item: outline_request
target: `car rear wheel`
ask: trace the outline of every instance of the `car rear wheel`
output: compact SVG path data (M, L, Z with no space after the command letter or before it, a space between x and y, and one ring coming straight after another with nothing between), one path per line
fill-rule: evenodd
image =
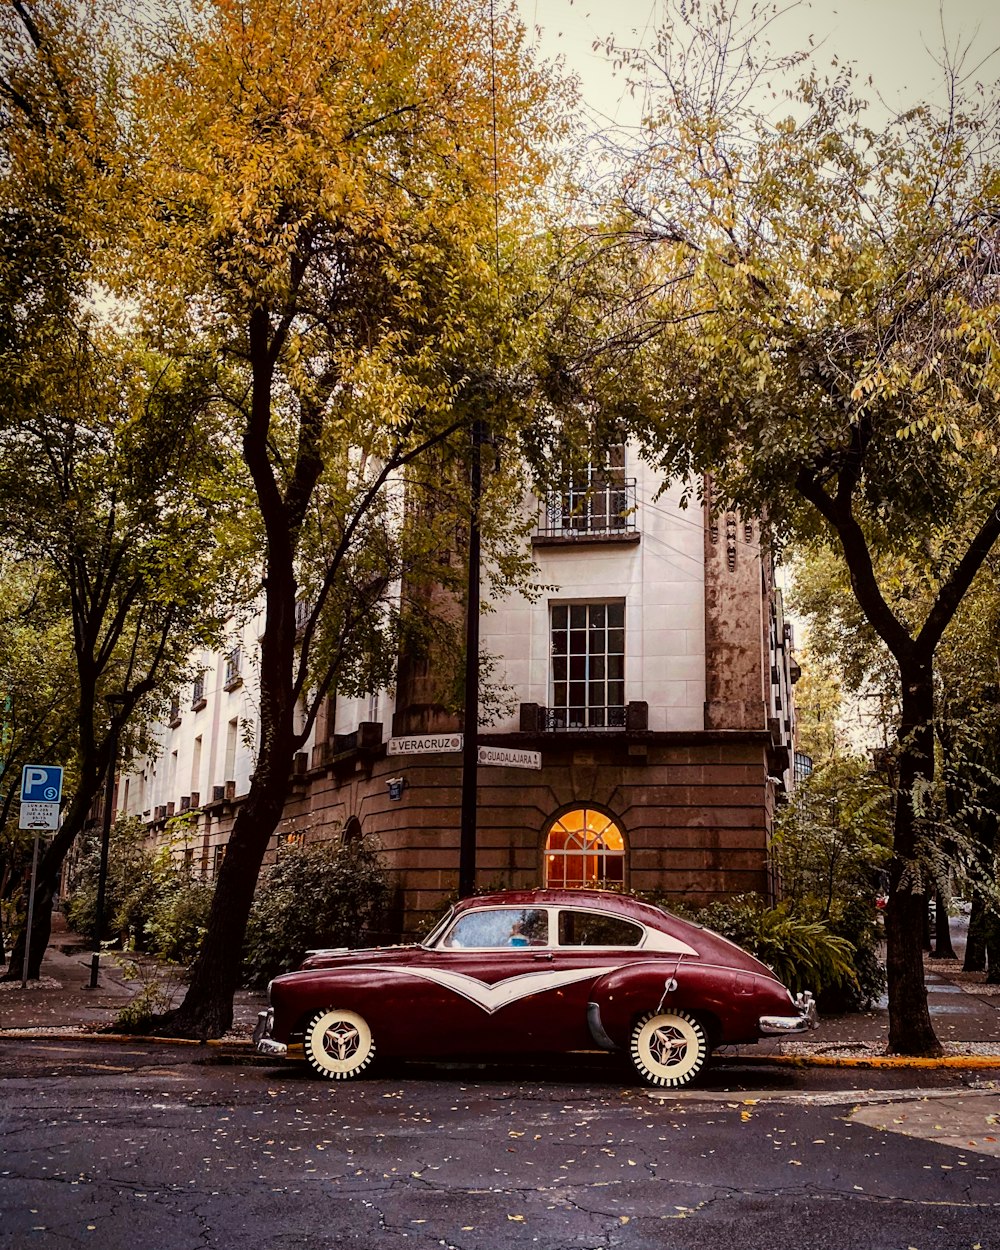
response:
M375 1055L375 1046L370 1027L362 1016L350 1010L330 1008L319 1011L311 1017L305 1028L304 1047L306 1057L314 1069L322 1076L331 1080L347 1080L356 1077L369 1067Z
M633 1029L630 1045L630 1055L633 1066L643 1080L650 1085L675 1088L684 1086L691 1082L705 1064L709 1050L704 1028L696 1018L683 1010L669 1012L651 1012L637 1021Z

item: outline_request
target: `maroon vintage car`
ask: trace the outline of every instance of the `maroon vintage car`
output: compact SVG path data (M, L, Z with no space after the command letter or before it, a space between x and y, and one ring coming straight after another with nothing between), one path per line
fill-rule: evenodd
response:
M763 1035L795 1033L814 1026L816 1015L811 994L794 998L765 965L719 935L634 898L616 893L584 890L537 890L477 896L457 903L421 944L386 948L312 951L300 970L274 979L269 988L270 1009L261 1014L254 1036L259 1052L282 1056L297 1042L316 1071L328 1079L351 1079L367 1069L376 1055L428 1059L601 1049L626 1051L640 1077L651 1085L680 1087L694 1079L715 1046L755 1042Z

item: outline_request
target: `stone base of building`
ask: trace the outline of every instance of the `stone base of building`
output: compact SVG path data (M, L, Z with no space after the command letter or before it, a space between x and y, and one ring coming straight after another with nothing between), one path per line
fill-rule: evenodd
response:
M750 891L773 897L768 853L776 787L768 766L771 734L761 731L639 734L591 731L570 733L482 735L484 745L524 748L542 753L542 768L478 767L477 889L533 888L546 884L547 839L554 821L578 808L594 809L613 819L624 841L623 887L697 906ZM296 776L279 836L294 836L310 843L338 836L371 836L380 848L396 891L395 921L406 935L422 932L457 892L460 837L461 756L457 754L390 756L371 742L333 755L327 761Z

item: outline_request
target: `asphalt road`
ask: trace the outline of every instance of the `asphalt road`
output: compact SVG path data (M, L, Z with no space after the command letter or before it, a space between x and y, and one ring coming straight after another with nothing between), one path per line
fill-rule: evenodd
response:
M977 1250L1000 1250L1000 1072L928 1072L715 1065L697 1088L677 1094L647 1092L606 1058L501 1068L409 1065L348 1085L324 1084L300 1066L237 1061L203 1047L51 1041L0 1044L0 1248L91 1246L98 1250L202 1250L206 1247L370 1247L384 1250L544 1248L548 1250L789 1250Z

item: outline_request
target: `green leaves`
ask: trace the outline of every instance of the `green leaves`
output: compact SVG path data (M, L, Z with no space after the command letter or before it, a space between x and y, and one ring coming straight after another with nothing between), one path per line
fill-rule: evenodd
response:
M289 843L279 849L276 863L264 869L248 925L244 958L246 984L262 988L274 976L298 967L309 948L375 944L389 895L386 874L373 844L360 840L344 843L329 841L309 846Z
M984 115L960 109L943 118L927 107L888 124L882 135L860 126L849 82L809 80L790 101L791 115L775 128L724 98L705 93L720 82L719 74L699 76L697 67L712 62L731 85L753 76L740 44L727 45L721 28L693 40L686 63L667 61L673 91L629 174L630 197L641 220L669 217L680 246L672 249L674 277L646 307L658 325L659 383L669 379L660 416L645 431L651 451L673 470L713 471L717 489L746 506L766 509L780 536L808 536L816 523L810 507L796 497L796 480L805 472L831 493L852 474L851 504L862 526L878 514L870 539L884 549L903 551L917 525L935 524L979 506L967 489L992 477L998 394L995 377L998 292L983 256L985 222L977 210L997 176L982 140L989 124Z

